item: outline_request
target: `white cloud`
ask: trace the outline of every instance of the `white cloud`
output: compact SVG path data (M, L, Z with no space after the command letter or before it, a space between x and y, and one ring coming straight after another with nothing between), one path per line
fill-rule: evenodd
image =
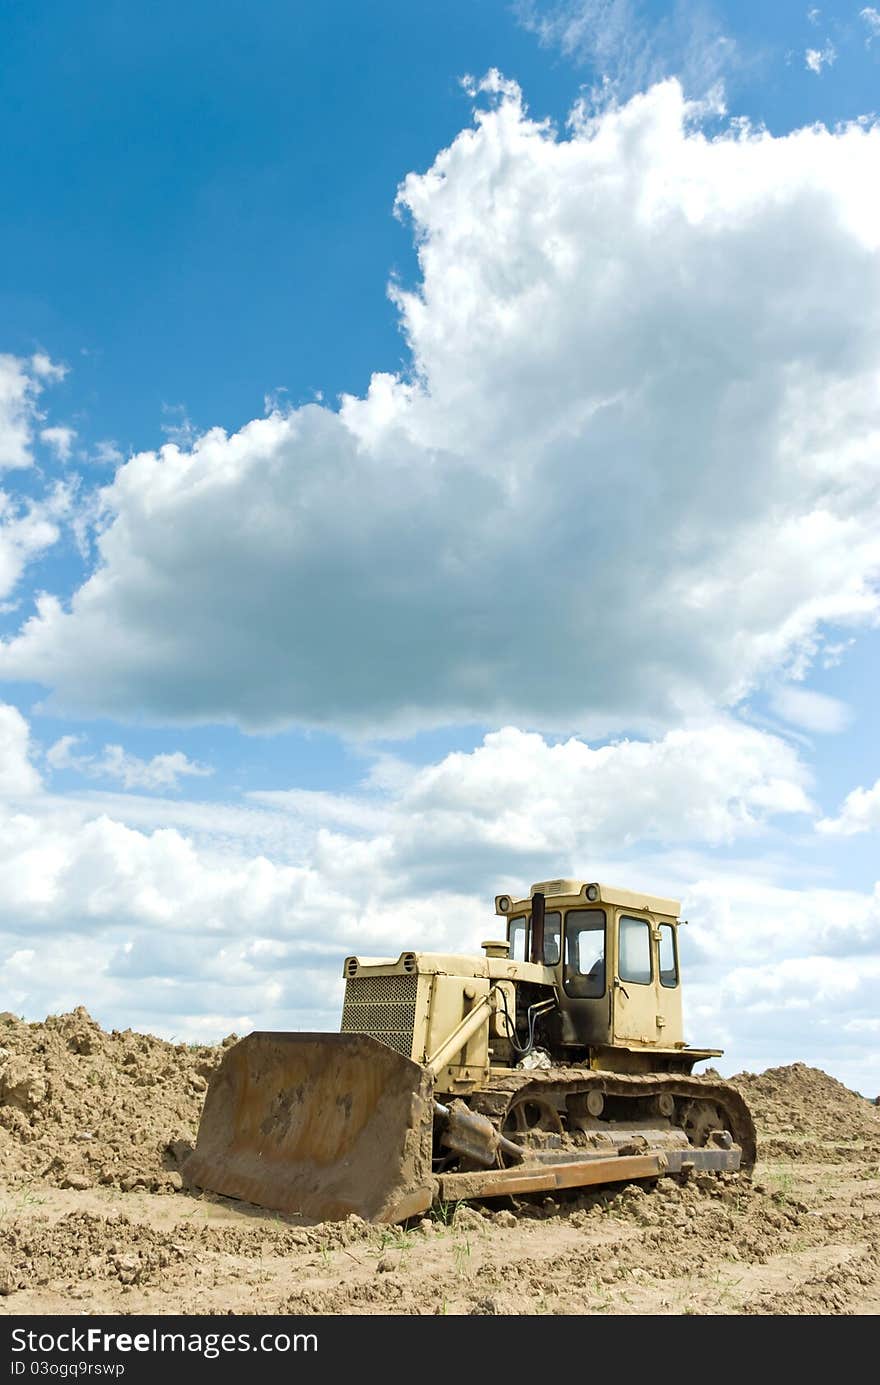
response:
M128 753L119 745L111 744L104 747L103 757L88 768L88 774L94 772L96 777L106 777L118 779L126 789L144 788L149 789L176 788L180 778L194 776L203 777L212 773L211 768L192 761L182 752L160 753L146 761Z
M555 0L548 4L538 0L517 0L513 10L522 26L536 35L542 45L557 48L570 60L588 67L601 81L601 93L620 99L674 74L682 80L686 92L702 96L741 60L735 41L723 32L709 6L676 6L658 18L655 7L632 0Z
M818 953L759 966L740 966L714 982L699 983L686 992L686 1005L694 1011L694 1022L701 1036L728 1046L730 1055L722 1061L722 1070L728 1074L743 1066L755 1072L781 1063L804 1062L830 1072L852 1088L872 1097L878 1092L878 1056L876 1038L870 1024L880 1002L880 957L847 959Z
M684 897L688 925L682 947L689 1038L696 1042L727 1043L730 1071L766 1054L766 1062L805 1058L821 1037L826 1066L842 1075L859 1072L856 1028L875 1013L880 894L775 884L769 862L701 857L708 844L744 839L763 842L774 815L807 810L807 773L791 746L769 734L728 721L668 734L656 742L627 741L594 749L574 739L557 745L511 727L487 737L477 750L418 767L384 760L361 789L342 795L296 791L251 796L251 807L160 801L136 794L59 796L43 792L29 758L28 725L14 708L0 712L0 955L7 1006L34 1017L84 1002L106 1022L182 1037L212 1038L233 1027L337 1028L345 954L396 955L405 946L473 954L498 928L491 897L555 874L588 875ZM68 738L52 758L77 752Z
M129 459L104 491L97 567L68 605L49 595L0 655L0 673L54 687L56 706L175 720L227 720L258 728L295 722L385 733L456 721L523 724L585 733L657 727L735 700L780 667L802 673L827 627L877 620L879 559L880 193L875 175L880 131L857 124L833 133L815 126L780 138L741 126L708 140L673 81L589 121L580 116L567 140L528 120L514 96L505 94L399 195L415 226L422 276L416 291L395 293L414 360L412 379L375 375L367 399L347 398L338 414L317 404L253 421L231 437L215 428L186 449L171 444Z
M31 447L35 425L42 419L35 402L44 385L55 382L63 377L66 368L53 363L41 352L29 359L0 353L0 468L17 468L31 466L32 460Z
M313 823L356 830L379 831L388 819L387 809L372 802L365 802L351 796L321 791L296 789L289 790L253 791L247 796L253 802L292 816L304 818Z
M807 49L805 53L805 67L817 75L821 75L823 67L833 65L837 55L832 43L827 42L822 50L814 49Z
M854 994L867 979L875 983L880 977L880 959L874 959L854 965L837 957L810 956L782 960L772 968L737 967L726 976L724 985L731 1002L752 1013L774 1011L781 1005L788 1009L826 1012Z
M880 36L880 12L874 7L865 7L859 11L860 17L868 28L869 34L866 44L870 44L874 37Z
M46 753L47 764L54 770L73 770L96 779L108 778L120 781L126 789L144 788L149 790L175 788L181 776L204 776L213 773L210 768L189 760L185 754L179 751L158 754L147 761L125 751L122 746L114 744L105 745L101 756L85 755L76 752L75 747L83 741L83 737L76 735L65 735L53 744Z
M41 429L40 437L43 442L52 448L61 461L68 461L71 455L72 445L77 431L67 426L53 426Z
M880 957L880 883L869 893L808 884L797 888L775 884L766 866L762 877L718 865L705 879L693 878L686 889L685 914L698 922L689 931L688 944L695 961L717 973L725 964L759 966L774 978L778 964L787 958L793 963L813 955L850 959L855 967L859 958Z
M826 670L840 665L846 652L855 644L854 637L833 643L825 643L821 651L821 658L822 666Z
M146 835L104 817L77 822L69 816L19 813L5 821L0 866L0 892L20 923L27 918L54 931L74 924L85 933L96 924L160 927L167 932L222 934L257 920L270 934L289 918L296 930L296 907L306 892L309 871L275 866L263 857L246 860L225 859L198 851L175 830L158 829Z
M525 884L529 869L583 869L585 861L640 843L728 842L754 834L775 815L809 812L808 774L790 745L766 733L729 721L669 734L656 743L625 741L595 749L576 739L551 746L538 735L509 728L489 735L471 754L450 753L437 764L381 772L382 789L369 779L362 790L346 795L297 791L250 794L254 808L147 801L137 795L72 798L44 794L9 828L10 873L17 890L56 900L55 919L83 912L83 893L71 887L72 860L102 860L100 898L106 898L106 881L119 873L113 862L133 857L149 866L151 884L144 897L161 897L160 915L201 925L223 885L207 886L199 863L218 854L279 880L298 881L312 870L337 899L410 891L423 898L428 877L433 896L478 887L494 894L496 873L515 871ZM40 780L28 761L28 726L16 709L6 708L6 758L0 765L7 793L38 790ZM92 769L101 760L77 754L78 737L65 736L46 752L49 766ZM120 908L119 919L139 917L134 893L124 907L113 886L107 913ZM51 861L66 872L64 887L53 885ZM21 857L39 861L30 885ZM155 827L176 815L181 830ZM299 869L276 863L284 854L301 863ZM192 888L180 879L181 870L196 875ZM230 921L220 908L218 927ZM196 894L204 903L192 914Z
M842 805L838 818L823 818L816 825L818 831L827 835L838 836L851 836L880 828L880 778L871 788L857 787L848 794Z
M163 403L162 408L162 413L172 421L161 425L161 432L173 443L185 448L191 447L198 437L200 431L189 418L185 404L171 405ZM267 413L272 410L267 408Z
M16 502L7 492L0 491L0 597L7 597L15 589L28 562L39 556L59 539L58 521L68 513L70 505L70 493L60 485L43 501Z
M771 699L771 706L774 712L785 721L809 731L831 734L844 731L850 723L852 715L850 708L841 700L812 690L787 684L774 689ZM823 660L826 668L830 665Z
M27 721L17 709L10 705L0 704L0 795L10 798L33 795L41 788L40 775L31 762L30 733Z
M783 888L771 881L767 859L762 862L763 878L745 862L739 871L711 870L686 888L684 911L692 922L684 931L681 950L688 1035L692 1043L711 1042L729 1050L721 1069L728 1073L744 1067L753 1070L798 1061L822 1067L856 1089L873 1096L878 1090L877 1056L860 1036L880 1008L880 882L871 893L815 887Z
M850 1032L861 1033L875 1033L880 1034L880 1017L875 1016L870 1018L854 1019L846 1022L845 1029Z
M79 769L82 762L80 757L75 754L75 747L82 742L84 738L78 735L70 734L62 737L49 748L46 753L46 760L50 768L54 770Z
M441 947L470 922L474 939L485 907L438 892L431 900L373 899L373 888L381 876L381 844L359 853L356 841L340 851L317 831L306 864L284 865L261 855L248 856L220 838L202 847L174 829L139 831L104 816L89 817L80 802L53 799L14 810L0 810L0 955L7 1005L33 1016L84 1002L108 1023L137 1024L155 1031L204 1037L206 1021L193 1022L193 1016L256 1016L262 1026L336 1028L342 956L354 950L380 954L399 951L404 935L432 936ZM240 1022L224 1018L214 1035Z
M37 352L30 359L30 369L37 378L48 383L57 383L64 379L68 372L68 366L52 361L49 356L41 352Z
M297 864L310 852L316 826L323 821L319 815L296 818L286 810L274 810L271 804L259 803L257 794L249 804L216 800L200 801L185 798L91 788L77 791L75 799L79 820L96 817L105 817L148 832L160 827L175 828L200 850L229 852L241 856L264 855L279 863ZM68 795L47 791L43 801L48 812L69 814L73 800Z
M406 855L408 869L418 869L420 844L430 840L429 860L448 848L451 860L464 843L491 862L491 847L532 857L575 863L596 854L646 841L730 841L763 825L771 814L809 812L808 775L791 746L774 737L734 722L718 722L702 728L672 731L656 742L624 741L594 749L577 738L552 746L540 736L510 727L486 736L482 745L469 754L451 753L438 764L417 771L397 796L395 837Z
M114 440L99 440L95 445L93 452L88 457L88 461L96 465L116 466L124 460L122 452Z

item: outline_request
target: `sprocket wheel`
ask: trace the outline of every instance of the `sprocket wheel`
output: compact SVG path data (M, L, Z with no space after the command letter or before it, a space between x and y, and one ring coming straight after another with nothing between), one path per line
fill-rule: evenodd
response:
M544 1135L563 1135L563 1124L555 1105L539 1097L524 1095L514 1100L505 1114L502 1126L502 1135L516 1143L539 1148ZM512 1157L502 1152L502 1162L506 1167L515 1162Z

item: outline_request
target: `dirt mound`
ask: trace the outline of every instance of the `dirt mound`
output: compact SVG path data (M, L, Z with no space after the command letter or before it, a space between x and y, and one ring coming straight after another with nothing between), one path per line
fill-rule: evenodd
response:
M841 1263L812 1277L792 1291L766 1292L745 1305L742 1311L747 1314L812 1316L819 1315L860 1315L873 1309L864 1305L870 1290L875 1289L880 1279L880 1257L875 1246L848 1253ZM876 1291L871 1297L874 1305L877 1300Z
M106 1033L81 1006L69 1014L52 1016L42 1023L26 1023L8 1013L0 1015L0 1178L9 1187L37 1179L62 1187L86 1188L99 1184L163 1191L181 1185L176 1160L194 1138L209 1077L235 1035L219 1046L177 1045L129 1030Z
M157 1313L460 1314L877 1313L880 1295L880 1110L824 1073L801 1064L733 1078L754 1111L765 1165L755 1176L704 1173L550 1197L434 1208L428 1217L402 1227L369 1226L357 1219L316 1225L187 1188L177 1197L153 1196L182 1186L178 1163L194 1137L208 1080L233 1037L214 1047L189 1047L129 1031L105 1033L82 1008L35 1025L0 1014L0 1313L69 1313L72 1299L81 1312Z
M75 1290L84 1280L161 1288L165 1282L174 1280L175 1272L201 1262L205 1257L289 1256L318 1247L325 1256L333 1249L365 1242L379 1243L380 1232L353 1216L346 1221L307 1229L265 1222L229 1227L196 1226L191 1223L156 1228L114 1209L106 1213L87 1210L71 1212L52 1222L9 1217L0 1246L0 1296L53 1283Z
M880 1112L875 1103L850 1090L822 1070L796 1063L785 1067L771 1068L760 1074L741 1073L729 1079L742 1093L750 1105L759 1133L759 1156L766 1158L780 1157L831 1160L850 1158L855 1150L870 1156L880 1154Z
M34 1181L83 1189L99 1184L167 1192L181 1185L179 1165L195 1136L207 1082L234 1035L215 1046L175 1044L129 1030L106 1032L82 1008L29 1025L10 1013L0 1014L0 1181L11 1187ZM853 1156L880 1157L880 1109L820 1070L798 1063L756 1074L744 1072L731 1079L748 1101L758 1126L761 1157L837 1161Z

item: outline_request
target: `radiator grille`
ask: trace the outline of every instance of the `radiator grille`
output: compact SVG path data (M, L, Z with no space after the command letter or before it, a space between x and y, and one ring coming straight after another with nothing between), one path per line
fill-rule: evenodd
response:
M377 1004L382 1005L396 1002L406 1004L415 1009L418 980L417 975L390 975L356 976L347 980L344 1005L354 1005L359 1006Z
M341 1033L368 1034L409 1058L412 1053L418 981L417 974L387 976L355 976L347 980L341 1027Z

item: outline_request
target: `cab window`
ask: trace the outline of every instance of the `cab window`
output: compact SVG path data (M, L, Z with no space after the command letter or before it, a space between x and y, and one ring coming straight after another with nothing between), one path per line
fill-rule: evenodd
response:
M647 920L622 915L619 922L619 958L618 973L621 981L639 984L649 984L652 980L651 927Z
M510 946L509 956L513 959L523 961L527 960L527 944L528 934L526 917L520 916L509 919L508 935Z
M556 966L560 960L561 914L555 911L545 913L544 928L544 964L548 966Z
M606 950L605 945L606 918L603 910L568 910L565 921L565 964L563 972L563 986L569 995L579 998L597 998L602 996L606 990L605 961Z
M659 957L660 981L662 986L673 989L678 983L678 968L676 930L672 924L660 924Z

